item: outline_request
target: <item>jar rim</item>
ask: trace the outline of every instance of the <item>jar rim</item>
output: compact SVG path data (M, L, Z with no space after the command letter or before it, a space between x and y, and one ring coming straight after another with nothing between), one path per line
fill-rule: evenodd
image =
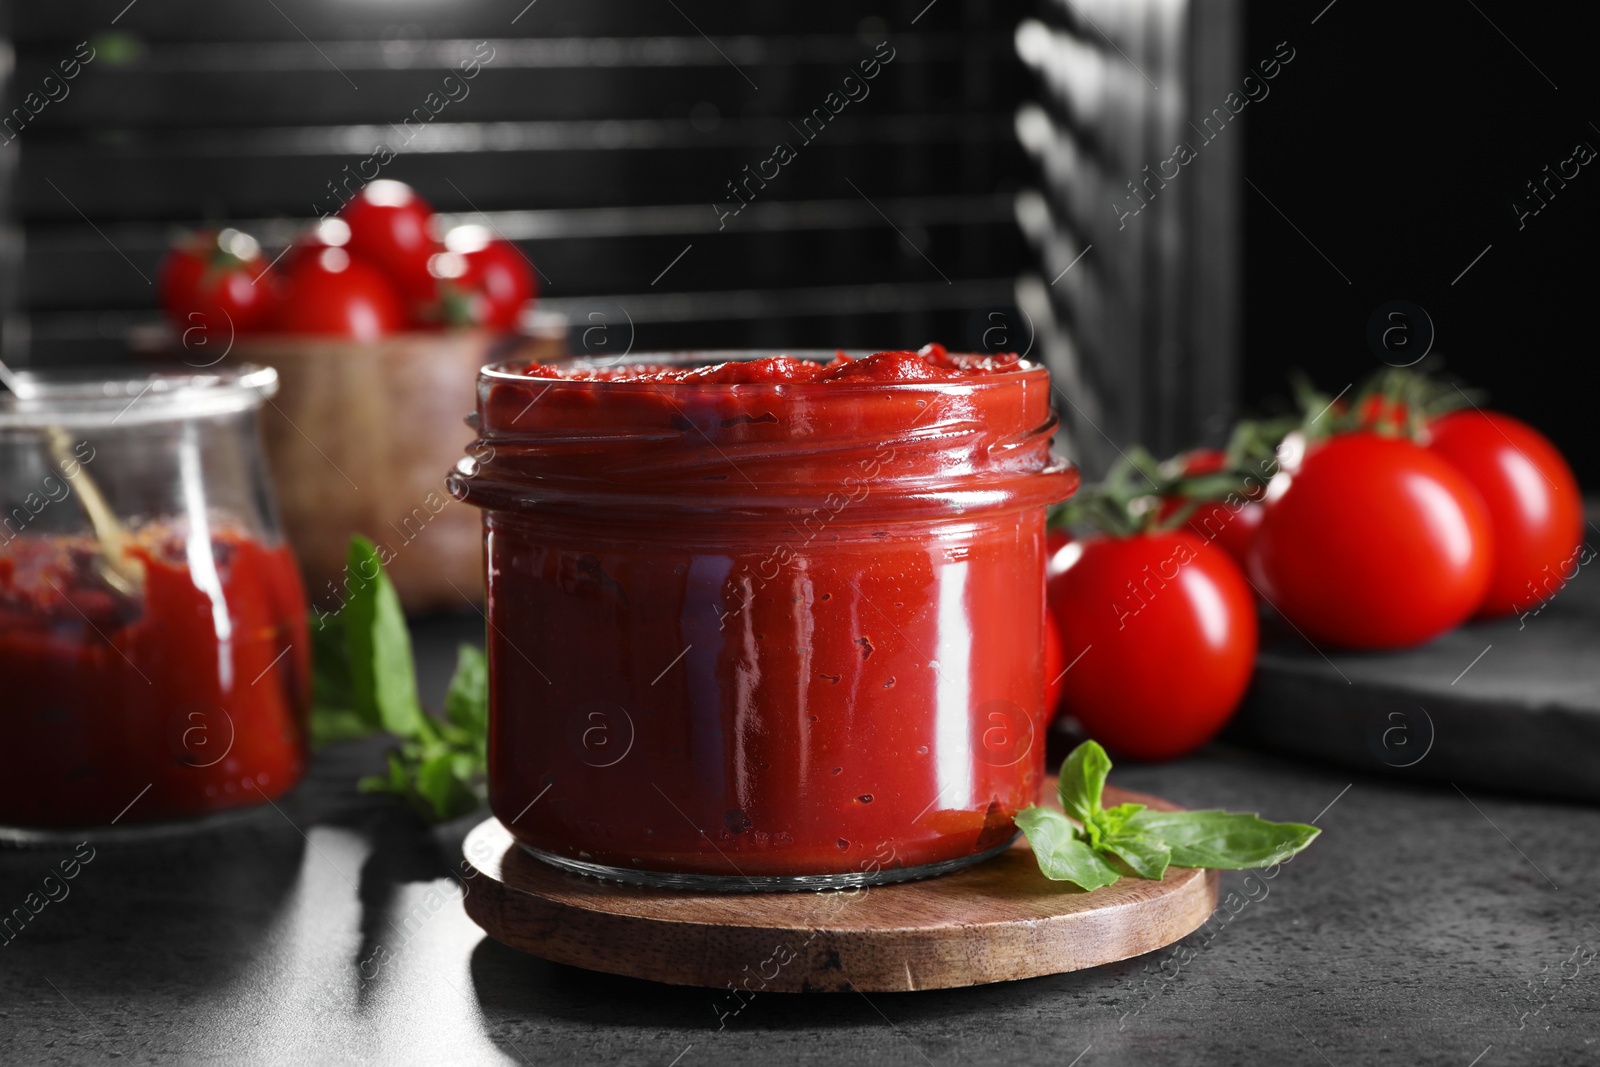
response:
M236 367L195 373L160 372L132 373L124 368L56 372L18 371L13 374L20 391L0 393L0 430L35 429L63 425L88 428L121 427L251 411L278 392L279 380L276 369L247 364Z
M944 379L899 381L855 380L821 382L799 381L747 382L671 382L533 377L521 372L535 361L524 358L489 363L480 369L480 382L521 383L529 387L584 387L609 391L633 389L682 391L705 395L732 392L748 395L765 389L784 392L824 390L827 395L889 390L920 390L924 392L952 386L968 389L1014 382L1018 376L1046 374L1043 364L1021 358L1014 370L998 374ZM784 356L816 362L830 362L841 354L853 358L863 358L878 350L818 349L711 349L643 352L605 359L574 356L548 361L550 366L604 369L629 366L656 365L675 367L698 367ZM955 356L984 355L988 353L950 353Z
M870 483L873 522L949 515L1063 500L1077 484L1077 470L1048 451L1058 421L1049 404L1049 374L1043 366L1023 364L1020 370L900 382L868 380L720 382L628 381L528 377L523 360L484 366L478 380L477 438L446 480L452 496L488 510L534 512L547 516L651 515L664 522L671 516L793 522L837 502L841 492L862 500ZM681 366L771 354L704 351L638 355L632 359ZM804 353L812 359L833 359L836 351Z

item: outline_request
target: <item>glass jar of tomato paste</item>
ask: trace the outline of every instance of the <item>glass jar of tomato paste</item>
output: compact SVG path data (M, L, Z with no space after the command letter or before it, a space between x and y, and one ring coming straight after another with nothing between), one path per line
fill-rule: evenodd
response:
M586 874L648 884L731 890L862 885L924 877L978 861L1007 847L1015 835L1012 813L1035 802L1044 773L1043 550L1046 507L1077 487L1077 471L1049 451L1055 425L1046 370L1012 357L960 357L933 348L864 357L651 355L630 366L498 364L479 375L478 441L450 478L451 492L485 510L491 700L488 781L492 810L523 846L549 863Z
M306 762L309 667L306 603L295 562L281 541L257 432L257 407L277 389L274 370L243 367L233 371L88 380L18 375L16 392L0 392L0 714L6 743L0 747L0 827L16 838L44 828L118 827L214 812L279 796L299 780Z

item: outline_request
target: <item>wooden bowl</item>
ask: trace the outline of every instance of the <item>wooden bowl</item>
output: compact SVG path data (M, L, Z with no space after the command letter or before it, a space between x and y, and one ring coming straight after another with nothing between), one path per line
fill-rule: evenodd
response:
M476 434L464 421L474 411L476 374L484 363L513 357L552 358L551 341L464 332L399 334L372 343L309 337L265 336L238 341L231 358L273 367L280 373L281 392L263 408L261 424L285 530L300 562L313 604L342 603L347 543L354 533L374 540L407 612L461 610L484 599L480 512L451 498L442 481Z

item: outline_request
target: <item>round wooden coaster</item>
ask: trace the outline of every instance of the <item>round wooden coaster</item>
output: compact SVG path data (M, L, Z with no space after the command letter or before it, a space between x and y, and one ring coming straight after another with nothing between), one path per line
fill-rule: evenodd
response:
M497 819L477 825L463 844L469 867L465 908L470 917L497 941L557 963L667 983L751 991L896 991L958 987L1071 971L1133 957L1173 943L1200 927L1218 904L1215 872L1171 867L1160 882L1129 877L1092 893L1045 879L1023 840L993 860L933 879L853 890L791 893L706 894L611 883L561 871L521 850ZM1170 811L1176 806L1157 798L1107 787L1105 805L1134 801Z

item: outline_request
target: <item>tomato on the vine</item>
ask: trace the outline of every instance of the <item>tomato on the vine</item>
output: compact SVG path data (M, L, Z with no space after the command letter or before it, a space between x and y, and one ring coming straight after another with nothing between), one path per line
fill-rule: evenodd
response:
M278 280L263 257L255 239L234 229L225 229L218 233L208 231L195 234L173 245L162 262L158 284L161 303L171 324L182 333L201 328L208 334L224 338L265 328L278 307Z
M1256 492L1247 496L1244 492L1231 494L1226 500L1199 500L1183 524L1200 538L1217 543L1241 568L1247 565L1250 549L1263 516L1259 498L1264 485L1260 485ZM1196 449L1181 456L1181 474L1187 478L1216 474L1228 468L1227 453L1217 449ZM1180 497L1164 497L1158 512L1158 521L1164 521L1176 513L1186 502Z
M434 210L410 187L398 181L380 179L368 183L341 210L338 215L349 225L349 239L345 249L354 257L365 261L387 276L405 301L414 305L425 304L434 298L435 280L429 272L429 259L444 249L432 232Z
M1347 429L1363 429L1392 432L1406 428L1418 412L1413 404L1402 397L1383 392L1363 389L1352 404L1338 398L1328 405L1326 414Z
M342 337L360 341L372 341L403 328L406 321L405 310L387 278L374 268L350 256L344 249L330 246L300 261L288 276L284 300L273 327L278 333Z
M1233 559L1238 566L1246 567L1256 537L1264 517L1262 503L1254 500L1243 500L1236 508L1225 502L1202 502L1189 517L1185 525L1197 535L1214 542Z
M1428 448L1459 469L1484 498L1493 532L1491 577L1477 613L1482 618L1522 612L1560 591L1575 565L1584 525L1582 499L1574 474L1554 445L1542 434L1524 422L1501 413L1477 409L1456 411L1430 423Z
M1089 536L1060 550L1051 561L1047 598L1060 631L1063 657L1070 666L1061 677L1063 712L1076 718L1088 733L1114 752L1145 759L1173 758L1206 743L1228 721L1249 683L1257 647L1257 620L1251 590L1231 558L1188 531L1140 532L1127 537Z
M1058 527L1052 527L1047 530L1045 556L1047 562L1055 557L1060 548L1073 541L1074 539L1069 531Z
M1265 598L1310 640L1352 648L1387 649L1422 644L1466 620L1478 608L1489 585L1493 534L1483 500L1467 478L1441 456L1405 439L1360 431L1336 435L1310 448L1282 492L1271 491L1251 555L1251 570Z

